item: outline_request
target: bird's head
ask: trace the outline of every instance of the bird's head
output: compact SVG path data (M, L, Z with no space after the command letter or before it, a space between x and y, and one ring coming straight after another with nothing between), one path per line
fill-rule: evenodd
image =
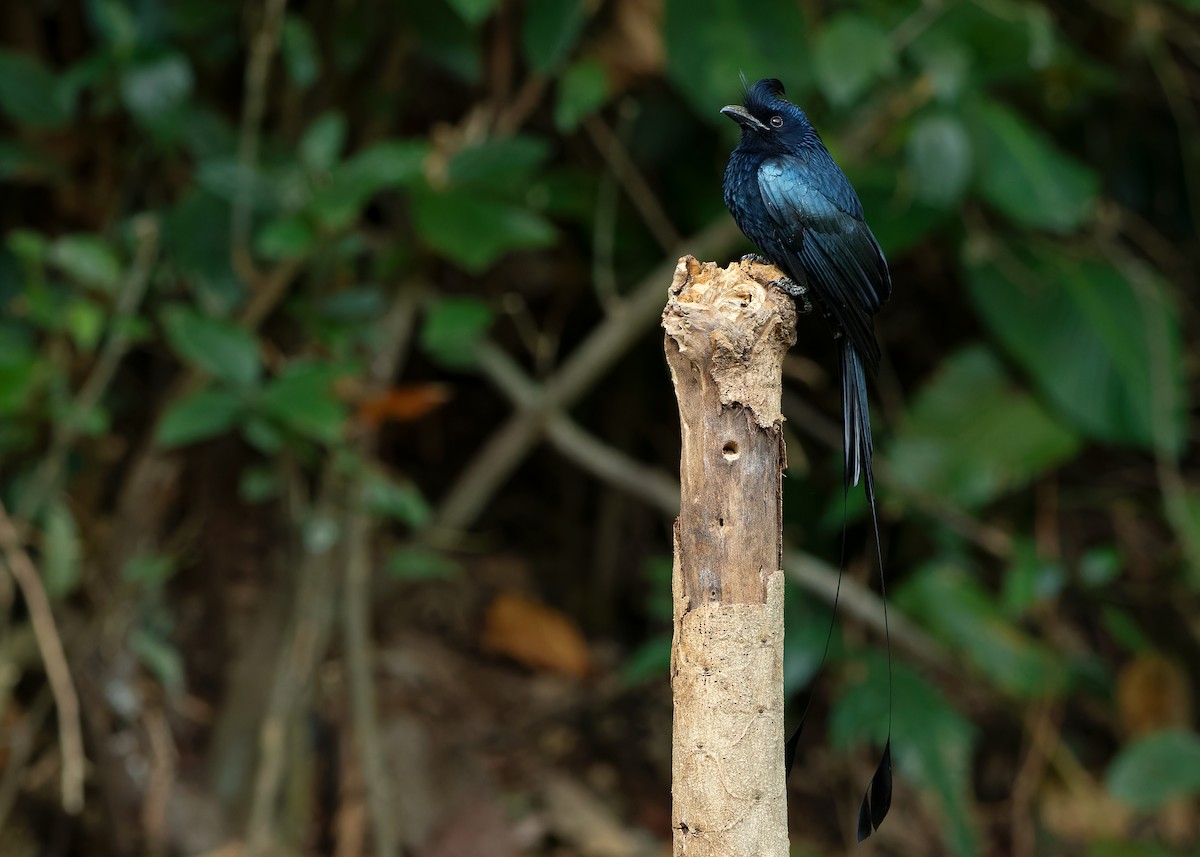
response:
M808 144L817 138L815 132L803 111L784 98L784 87L778 79L762 79L746 90L744 105L730 105L722 108L721 113L736 121L742 130L741 146L773 152L793 151Z

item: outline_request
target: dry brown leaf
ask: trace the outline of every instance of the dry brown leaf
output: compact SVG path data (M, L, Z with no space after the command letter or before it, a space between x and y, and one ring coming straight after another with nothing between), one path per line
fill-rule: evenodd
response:
M451 398L451 390L445 384L410 384L390 388L363 400L358 405L357 416L360 421L372 427L376 427L387 421L405 422L415 420L443 404Z
M1129 738L1137 738L1159 730L1189 727L1192 716L1192 701L1188 675L1178 663L1160 654L1151 652L1139 655L1121 668L1117 681L1116 698L1122 729ZM1195 800L1180 799L1163 806L1156 815L1159 831L1166 840L1178 846L1195 841L1197 833Z
M502 593L487 607L481 643L485 651L506 656L532 669L556 672L576 678L583 678L589 670L589 653L586 641L575 625L560 612L546 605L518 594Z
M1127 736L1138 737L1163 728L1186 726L1190 723L1192 707L1188 676L1178 664L1156 653L1140 654L1122 667L1117 680L1116 697L1121 726Z

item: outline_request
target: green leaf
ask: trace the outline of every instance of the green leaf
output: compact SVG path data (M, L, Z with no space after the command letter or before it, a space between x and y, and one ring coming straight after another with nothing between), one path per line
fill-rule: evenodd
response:
M14 123L35 128L54 128L66 125L72 118L75 106L68 89L60 85L55 75L35 60L21 53L0 49L0 108Z
M65 306L64 316L65 326L73 341L82 352L91 352L96 348L103 334L106 317L104 310L95 302L85 299L74 299Z
M193 187L180 198L164 217L162 234L163 256L172 260L182 282L192 289L201 304L212 309L229 312L244 299L245 287L233 272L229 253L230 207L216 196L198 187Z
M976 732L972 724L949 704L939 691L905 664L895 663L892 681L888 678L888 660L879 652L870 652L861 659L866 668L857 671L859 680L845 689L831 710L829 726L831 744L840 749L864 743L881 746L888 735L888 687L894 687L895 698L892 719L894 761L905 777L933 792L940 801L952 852L963 857L973 857L980 853L978 835L971 818L972 810L970 776Z
M530 0L525 6L522 34L522 42L526 60L535 71L545 74L555 71L566 61L579 37L586 19L582 0Z
M255 245L256 252L265 258L278 260L303 256L313 245L315 237L313 228L302 215L290 215L272 221L266 224L256 236Z
M924 116L915 123L910 133L907 149L907 160L912 179L913 191L916 198L931 205L946 208L955 207L961 200L971 176L972 164L971 142L965 127L957 116L949 114L934 114Z
M421 177L424 161L430 151L429 143L421 139L406 139L379 142L357 153L343 165L344 173L363 180L370 179L376 188L391 187L406 185Z
M420 333L420 343L423 350L438 363L454 369L468 368L476 364L475 347L492 323L493 317L490 308L483 302L475 298L463 297L442 298L432 304L426 312Z
M431 509L417 486L410 482L399 482L376 468L367 472L364 488L366 506L374 515L393 519L411 528L419 528L428 523L432 516Z
M334 229L345 227L357 218L362 208L373 195L385 189L410 185L422 177L425 158L429 152L428 142L421 140L391 140L376 144L354 155L334 168L327 181L314 193L310 204L313 212L324 226Z
M1113 267L1095 258L1067 256L1054 245L1032 243L1022 246L991 245L968 263L968 288L977 310L1011 356L1023 367L1042 392L1071 423L1086 435L1106 442L1134 444L1175 454L1183 448L1186 435L1187 388L1183 368L1180 323L1161 282L1147 278L1134 285Z
M1106 773L1106 787L1113 796L1139 810L1154 810L1175 799L1191 797L1200 794L1200 736L1190 731L1167 731L1153 734L1137 740L1123 748Z
M186 57L178 53L169 53L146 59L122 69L120 87L123 102L129 111L143 123L152 126L161 124L165 118L183 105L192 91L193 79L191 67Z
M47 594L53 601L66 596L76 587L81 574L81 546L77 527L74 517L66 504L61 502L54 502L46 508L43 523L43 530L41 574Z
M570 65L559 82L555 110L555 125L562 132L572 132L584 118L594 113L603 106L609 94L609 83L603 65L593 60L582 60Z
M237 423L242 412L242 403L234 394L222 390L201 390L173 404L165 413L155 435L155 443L164 447L173 447L185 445L216 436L232 429Z
M813 50L813 66L818 85L830 103L836 106L846 106L859 98L875 80L893 73L895 69L895 57L888 34L873 21L855 13L841 13L824 26L818 35Z
M655 679L663 681L669 673L672 649L672 641L670 633L663 633L649 639L644 642L623 660L618 676L622 685L630 687Z
M252 414L241 424L241 432L246 441L265 455L272 456L285 446L286 439L281 430L267 418Z
M1078 570L1080 582L1085 586L1091 588L1101 588L1115 581L1120 574L1123 566L1123 558L1116 547L1106 545L1092 548L1086 551L1080 560Z
M110 426L110 416L106 408L102 405L97 405L88 409L80 409L75 402L58 401L51 409L51 418L55 424L71 424L83 437L96 438L108 433Z
M85 234L63 235L48 246L47 258L51 263L78 283L114 291L120 282L121 268L118 257L109 245L97 236Z
M0 356L0 415L19 415L24 411L30 396L37 387L39 380L42 376L43 366L40 356L35 353L6 353Z
M88 5L92 21L100 38L119 55L126 55L136 45L138 36L138 26L133 14L123 0L96 0Z
M386 568L389 575L402 580L439 580L452 578L459 570L459 565L442 553L428 548L407 546L394 550L389 556Z
M244 501L251 504L260 503L279 496L281 489L281 481L277 472L271 467L244 467L239 479L238 496Z
M659 554L646 557L641 564L641 577L645 591L643 609L649 618L666 623L672 621L674 602L671 592L673 568L673 560L671 556Z
M514 188L533 178L550 153L547 141L536 137L519 135L502 139L491 140L462 149L452 159L449 166L449 179L453 184L470 186L511 194Z
M281 52L284 64L293 83L300 89L305 89L315 82L320 73L320 57L310 28L303 18L295 14L288 14L284 22L281 34Z
M982 89L989 83L1000 81L1020 81L1024 83L1037 78L1030 73L1044 68L1052 62L1058 52L1058 37L1053 22L1042 5L1021 0L990 0L986 3L957 3L948 5L913 42L912 50L927 69L952 67L966 60L970 70L969 81L965 68L952 71L960 86ZM949 51L962 51L964 59L945 59Z
M160 586L168 581L177 569L176 559L170 555L159 553L139 553L128 560L121 572L121 577L125 582L149 586Z
M1048 414L1038 402L1015 386L993 355L981 346L967 348L946 360L937 374L917 393L895 434L887 454L896 480L919 492L947 498L964 507L975 508L1024 485L1053 466L1071 458L1081 445L1078 437Z
M496 0L448 0L448 5L468 23L473 25L478 24L488 17L496 4Z
M784 639L784 683L785 695L790 697L809 684L816 676L825 655L825 643L829 640L829 657L835 660L842 654L842 637L836 628L830 637L831 612L824 604L795 586L790 585L785 588L784 604L786 633ZM665 614L658 617L670 621L674 605L670 593L670 578L668 574L663 591Z
M41 265L48 251L50 244L42 234L33 230L21 228L10 230L5 237L5 243L13 255L28 267L35 268Z
M334 443L341 438L347 416L345 406L334 394L334 382L348 373L345 365L321 362L298 361L288 364L281 373L265 387L259 403L262 411L302 437L321 443Z
M0 413L7 413L20 409L32 387L41 375L44 366L34 332L26 325L10 318L0 318Z
M1035 606L1057 598L1066 584L1066 570L1061 563L1045 559L1038 555L1036 545L1028 539L1018 538L1014 542L1013 560L1004 577L1001 602L1005 615L1017 620Z
M171 346L184 361L227 382L244 387L252 386L260 379L261 367L258 343L253 335L230 321L205 315L189 307L176 305L167 308L163 314L166 336Z
M1128 651L1134 653L1151 651L1153 647L1148 639L1134 618L1127 612L1111 604L1105 604L1100 607L1100 615L1105 628L1118 644Z
M346 130L346 119L340 112L332 111L323 114L315 119L306 130L299 142L299 158L306 168L313 172L325 173L336 164L345 144Z
M143 628L136 628L130 633L129 640L130 648L143 664L158 680L169 693L181 693L185 686L185 671L183 657L179 650L166 639L158 634Z
M201 162L195 176L196 182L200 187L223 200L232 201L245 192L253 204L264 208L277 204L280 196L278 184L261 170L239 162L234 157L212 157Z
M509 251L549 246L557 238L554 227L539 215L521 206L484 197L466 189L450 189L442 192L427 190L414 191L411 200L416 228L423 240L433 249L471 273L481 273Z
M937 99L942 102L951 102L956 101L968 84L972 62L972 53L961 41L953 39L936 38L919 40L912 46L913 54L933 85Z
M922 569L908 579L896 593L896 603L955 651L977 666L997 687L1019 698L1035 698L1056 695L1065 689L1068 677L1067 668L1059 654L1026 634L1005 618L996 607L994 597L958 569L946 564L935 564Z
M894 163L877 162L861 167L854 165L849 170L851 181L859 196L874 234L888 259L899 255L918 244L952 218L957 223L958 217L947 209L937 208L918 201L909 194L898 194L896 176L899 167Z
M1056 232L1070 232L1085 223L1092 214L1099 185L1096 175L1088 168L1061 152L1045 134L1029 125L1018 114L995 102L983 99L973 104L967 115L974 145L977 185L984 199L1020 224Z
M483 47L484 33L461 15L453 11L449 3L408 4L405 10L405 23L413 35L413 47L420 58L437 67L447 70L464 82L475 85L481 83L483 78ZM495 0L487 0L488 7L484 12L484 17L495 4Z
M799 4L789 0L757 0L750 15L746 6L724 0L666 0L665 19L662 28L666 44L668 71L671 80L700 117L714 124L722 123L732 137L734 125L719 114L720 107L741 99L740 75L744 73L751 82L763 77L774 77L783 80L794 98L803 95L811 76L806 65L806 52L799 48L806 43L805 27Z
M205 104L194 101L186 105L180 116L180 129L181 143L198 162L225 155L236 148L236 132L228 117L221 114L215 109Z
M325 295L315 305L321 316L327 320L349 324L358 324L375 320L381 317L387 309L387 302L383 293L377 286L361 286L350 288Z

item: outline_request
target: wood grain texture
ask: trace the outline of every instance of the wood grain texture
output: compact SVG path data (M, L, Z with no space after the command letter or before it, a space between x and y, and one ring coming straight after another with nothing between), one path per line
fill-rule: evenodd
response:
M781 482L785 461L780 407L782 359L795 339L795 311L790 297L766 285L783 274L773 266L746 261L723 268L685 256L678 264L663 317L666 353L679 404L681 428L681 509L675 526L673 686L673 842L676 857L787 857L788 844L783 754L783 604Z
M785 462L780 412L782 359L795 340L795 310L790 298L765 284L784 275L774 266L742 261L723 269L710 262L701 264L689 256L679 260L663 320L666 354L679 404L681 431L681 504L678 524L680 564L689 610L703 603L765 603L765 577L781 566L781 480Z

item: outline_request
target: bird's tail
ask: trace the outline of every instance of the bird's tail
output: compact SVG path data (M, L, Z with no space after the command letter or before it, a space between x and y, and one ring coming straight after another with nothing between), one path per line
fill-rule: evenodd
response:
M841 344L842 370L841 374L844 438L843 445L845 460L845 483L847 488L857 485L864 477L868 503L874 508L873 463L873 450L867 394L865 372L860 356L848 337L842 336Z
M873 451L866 386L866 377L861 358L848 338L843 338L841 348L845 470L845 491L863 481L870 512L880 573L888 665L888 732L882 757L860 807L857 825L858 842L868 837L878 828L890 808L892 787L890 741L891 736L893 688L890 635L887 612L886 587L879 536L879 530L873 476ZM785 777L790 775L798 749L799 740L812 700L811 694L797 726L785 745ZM840 596L841 576L839 572L831 619L819 670L823 667L828 654ZM843 525L842 566L845 560L845 530Z
M880 763L860 807L857 834L860 842L877 829L890 808L892 787L890 745L893 696L890 635L887 619L886 584L883 566L873 475L873 447L864 367L859 354L848 337L841 339L842 371L841 375L844 431L845 485L847 489L863 481L872 524L880 572L880 581L887 649L889 694L888 735Z

